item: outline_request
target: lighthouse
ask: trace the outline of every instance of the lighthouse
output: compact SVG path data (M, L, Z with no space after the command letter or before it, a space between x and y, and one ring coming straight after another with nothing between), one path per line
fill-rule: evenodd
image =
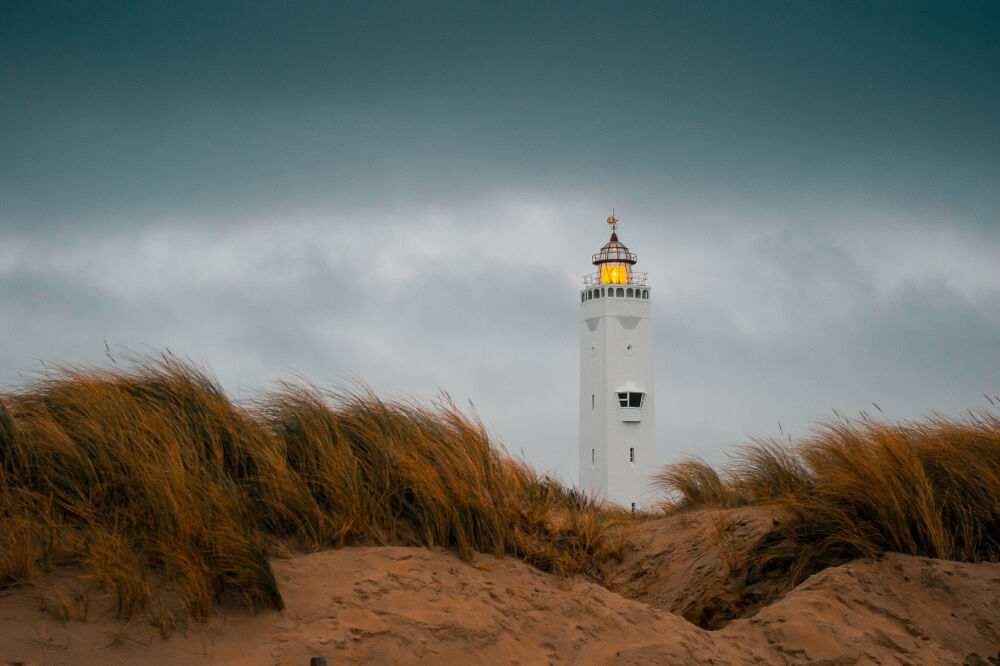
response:
M585 276L580 296L580 489L602 499L635 510L648 507L652 499L648 483L656 467L653 379L653 346L650 292L646 274L633 271L637 258L617 237L617 219L613 216L606 219L612 230L610 240L591 258L596 270Z

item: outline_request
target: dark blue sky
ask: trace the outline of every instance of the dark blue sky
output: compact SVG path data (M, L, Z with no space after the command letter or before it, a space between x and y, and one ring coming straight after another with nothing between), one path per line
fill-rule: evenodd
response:
M1000 8L991 3L603 3L429 3L236 3L29 3L7 7L2 25L3 102L3 182L8 226L145 213L273 205L310 200L387 198L418 194L467 195L509 184L520 187L622 187L642 193L637 180L679 197L692 192L765 202L808 195L934 207L960 199L965 213L996 211L1000 144Z
M209 364L234 393L299 371L320 383L355 374L384 390L432 394L439 386L474 402L511 448L573 481L576 431L576 287L606 233L602 220L616 207L627 242L654 283L661 454L692 450L711 457L751 435L770 434L779 422L798 430L835 409L852 414L876 400L896 418L981 406L983 392L1000 392L1000 121L1000 6L995 3L713 3L23 3L0 7L0 381L10 386L42 359L100 360L105 343L136 349L169 347Z

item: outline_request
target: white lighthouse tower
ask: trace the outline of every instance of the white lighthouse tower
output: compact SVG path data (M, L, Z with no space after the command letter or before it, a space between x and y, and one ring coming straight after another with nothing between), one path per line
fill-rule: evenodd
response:
M651 303L645 274L631 270L637 259L618 239L616 231L617 221L613 216L606 221L613 227L610 239L592 259L597 271L584 277L580 308L580 482L583 491L634 510L650 506L651 498L648 484L657 464L654 415Z

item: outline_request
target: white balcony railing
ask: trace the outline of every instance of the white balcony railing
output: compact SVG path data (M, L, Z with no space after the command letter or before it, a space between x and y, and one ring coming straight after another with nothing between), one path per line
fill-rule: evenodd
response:
M647 272L634 272L633 270L627 283L613 283L615 284L606 283L606 286L645 286L647 279ZM600 273L592 273L584 276L584 287L602 286L600 279Z

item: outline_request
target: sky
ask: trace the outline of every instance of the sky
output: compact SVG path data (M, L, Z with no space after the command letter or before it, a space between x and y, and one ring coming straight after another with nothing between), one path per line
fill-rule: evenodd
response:
M1000 387L1000 5L988 2L698 2L269 2L11 2L0 5L0 391L16 390L53 363L106 364L106 345L114 354L171 352L207 366L234 399L245 400L296 376L324 386L363 381L382 394L430 399L443 390L475 411L507 449L571 485L578 479L579 292L592 255L608 240L606 217L616 211L619 235L648 274L653 308L657 445L662 463L695 454L717 463L754 437L801 437L835 414L905 419L983 409Z

